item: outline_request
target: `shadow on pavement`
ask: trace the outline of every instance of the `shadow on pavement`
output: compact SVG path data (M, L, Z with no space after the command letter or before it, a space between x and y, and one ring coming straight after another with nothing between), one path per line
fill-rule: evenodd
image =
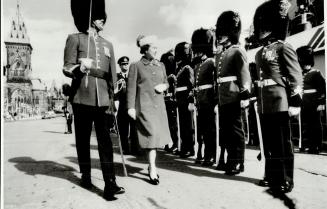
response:
M143 169L138 167L134 167L127 164L126 165L126 169L128 173L128 176L134 178L142 180L147 181L147 179L135 176L135 174L140 173ZM122 163L118 162L114 162L115 168L115 172L116 176L119 176L124 177L123 167ZM91 158L91 168L93 169L97 169L101 170L101 166L100 161L97 157L97 159ZM77 157L66 157L69 161L78 165L78 161Z
M30 157L17 157L15 158L9 159L8 161L15 164L14 166L20 171L25 173L25 174L34 176L37 175L43 175L58 178L64 179L80 187L79 183L80 179L72 173L77 171L72 167L62 164L51 161L37 161ZM101 190L98 188L94 186L90 191L102 197L103 190Z
M65 134L64 130L63 132L53 131L42 131L48 133L61 134Z
M290 198L285 194L283 193L279 193L273 192L269 189L265 191L267 192L265 193L267 193L273 197L281 200L287 208L291 209L295 209L297 208L295 203L296 201Z

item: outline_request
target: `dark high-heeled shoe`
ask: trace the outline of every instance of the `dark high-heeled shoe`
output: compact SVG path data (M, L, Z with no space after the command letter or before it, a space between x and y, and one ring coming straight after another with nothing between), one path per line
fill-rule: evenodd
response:
M158 185L159 183L159 176L157 173L157 178L151 178L150 173L150 167L148 167L148 172L149 182L154 185Z

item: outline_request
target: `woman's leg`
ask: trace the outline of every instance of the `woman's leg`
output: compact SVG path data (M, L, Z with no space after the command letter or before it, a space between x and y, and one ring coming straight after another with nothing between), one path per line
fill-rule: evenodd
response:
M150 178L154 179L157 178L156 163L155 165L156 157L156 149L149 149L148 154L149 168L149 172Z

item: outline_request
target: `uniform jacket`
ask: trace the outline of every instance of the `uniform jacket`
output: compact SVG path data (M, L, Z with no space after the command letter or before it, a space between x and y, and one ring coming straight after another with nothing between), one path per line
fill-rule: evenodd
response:
M150 61L143 57L139 61L130 65L127 86L127 105L128 109L135 108L136 110L136 121L137 133L140 145L143 148L155 148L162 147L171 141L166 110L163 93L157 93L154 88L158 84L167 83L167 78L164 65L156 60Z
M271 79L278 84L266 86L259 88L258 97L258 108L261 113L272 113L279 112L288 111L289 105L290 96L296 95L301 93L303 84L302 71L300 66L298 60L296 53L290 44L283 41L278 41L271 43L269 43L260 49L257 53L255 58L256 62L258 78L260 78L261 81L265 79Z
M240 93L246 91L251 92L251 78L249 70L249 67L245 50L238 45L233 45L224 51L220 53L216 56L217 74L218 80L223 78L232 76L236 76L237 80L234 81L222 82L221 83L217 81L218 86L217 91L219 105L224 105L230 103L239 102L241 99Z
M121 72L119 73L117 73L117 81L122 80L121 87L120 91L115 94L115 100L118 100L119 102L119 107L118 111L127 111L127 87L128 75L124 76L125 75Z
M194 70L194 74L195 80L194 84L195 88L195 96L196 102L200 107L203 106L214 106L215 101L214 96L214 88L210 88L202 90L198 90L199 86L210 84L210 85L214 86L215 80L215 68L214 59L212 58L207 58L205 55L202 59L201 62L195 65Z
M188 105L188 99L190 92L192 89L194 82L194 70L189 66L191 65L186 65L182 63L180 63L179 67L178 65L177 82L177 88L181 87L185 87L188 89L181 91L176 91L176 99L179 106L186 105Z
M302 105L303 109L316 111L317 107L321 104L325 104L325 96L326 92L325 85L325 80L320 71L315 69L311 69L308 73L304 73L304 80L303 91L304 89L303 96L303 103ZM312 90L315 90L316 92L311 93Z
M82 73L80 70L79 58L87 58L88 39L88 35L83 33L70 34L67 39L64 54L64 66L63 73L72 79L73 96L71 100L73 104L80 104L92 106L106 106L113 107L113 84L116 80L115 58L112 44L100 36L92 37L90 38L89 57L94 60L92 68L88 76L88 83L86 87L86 74Z

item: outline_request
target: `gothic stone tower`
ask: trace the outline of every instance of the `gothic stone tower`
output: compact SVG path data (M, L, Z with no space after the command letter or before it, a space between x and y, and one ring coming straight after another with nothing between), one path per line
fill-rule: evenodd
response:
M26 26L23 20L20 12L19 3L17 3L17 9L15 17L12 19L10 32L5 40L5 46L7 51L7 55L6 76L7 80L5 100L5 111L11 114L18 115L25 117L32 114L33 101L32 92L32 83L30 77L32 71L31 66L31 59L32 47L30 43L29 37L27 33Z

